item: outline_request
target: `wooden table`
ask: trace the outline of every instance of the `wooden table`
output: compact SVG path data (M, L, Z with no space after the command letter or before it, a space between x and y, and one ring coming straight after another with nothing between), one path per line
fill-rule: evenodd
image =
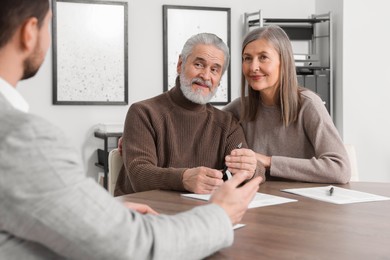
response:
M279 191L282 189L324 186L324 184L318 184L291 182L267 182L260 186L259 192L298 200L298 202L249 209L241 222L247 225L243 228L235 230L235 237L233 245L212 255L207 259L325 259L329 260L342 259L390 259L390 201L370 202L339 205L323 202ZM201 205L207 202L182 197L176 192L155 190L127 195L117 199L147 204L161 213L172 214L187 210L197 205ZM346 185L334 185L342 187L390 197L390 183L354 182Z

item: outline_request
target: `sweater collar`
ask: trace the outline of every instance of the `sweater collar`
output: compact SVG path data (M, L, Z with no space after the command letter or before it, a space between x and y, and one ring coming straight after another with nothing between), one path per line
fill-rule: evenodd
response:
M168 93L168 94L173 101L174 103L187 110L196 111L204 111L206 108L208 104L203 105L195 103L187 99L182 92L180 85L179 76L176 80L176 84Z

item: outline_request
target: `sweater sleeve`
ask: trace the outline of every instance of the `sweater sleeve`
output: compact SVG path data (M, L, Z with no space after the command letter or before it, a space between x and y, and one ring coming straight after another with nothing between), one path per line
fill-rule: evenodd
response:
M156 189L163 189L185 191L182 181L182 176L186 168L158 167L157 147L156 146L157 138L161 138L152 124L157 119L152 117L151 113L148 113L142 105L138 104L133 104L129 110L125 122L123 137L123 156L126 178L131 184L133 191L137 192Z
M280 156L272 156L272 162L270 170L270 175L274 177L279 177L301 181L325 183L346 183L350 180L351 172L350 165L347 152L335 126L334 125L330 116L320 98L313 94L308 97L311 101L301 108L300 120L304 130L300 135L306 135L313 147L315 155L311 158L299 158Z

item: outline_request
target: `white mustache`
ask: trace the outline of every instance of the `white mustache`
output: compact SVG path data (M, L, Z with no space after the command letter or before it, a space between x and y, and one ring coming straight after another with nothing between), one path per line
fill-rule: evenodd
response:
M209 81L205 81L200 78L194 78L191 80L191 84L196 83L200 84L205 85L209 88L213 87L212 86L211 82Z

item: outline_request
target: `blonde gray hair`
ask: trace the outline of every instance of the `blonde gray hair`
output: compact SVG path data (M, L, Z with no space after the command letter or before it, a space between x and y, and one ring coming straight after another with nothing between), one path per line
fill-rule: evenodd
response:
M280 61L280 66L279 85L275 101L280 107L282 121L287 126L297 119L300 107L300 97L295 65L291 43L288 36L283 29L276 25L270 25L252 30L245 36L242 45L242 54L248 44L256 40L263 39L265 40L273 46L279 55ZM251 121L255 120L260 102L261 102L261 95L259 91L255 91L247 83L243 74L242 73L241 100L242 105L241 112L241 121ZM248 95L246 98L246 92Z

